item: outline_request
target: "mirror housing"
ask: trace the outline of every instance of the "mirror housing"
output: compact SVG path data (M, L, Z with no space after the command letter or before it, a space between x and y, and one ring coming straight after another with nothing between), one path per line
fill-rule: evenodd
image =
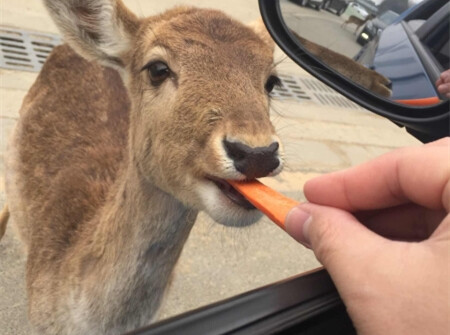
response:
M259 0L259 7L264 22L270 34L280 48L296 63L312 75L346 97L370 111L388 119L401 127L405 127L408 132L422 142L430 142L450 135L450 101L444 101L434 105L423 107L409 106L391 101L376 95L352 81L327 65L309 52L307 48L300 44L297 39L286 25L282 16L279 0ZM433 6L444 5L448 0L435 0L431 1L424 1L423 6L429 6L431 11Z

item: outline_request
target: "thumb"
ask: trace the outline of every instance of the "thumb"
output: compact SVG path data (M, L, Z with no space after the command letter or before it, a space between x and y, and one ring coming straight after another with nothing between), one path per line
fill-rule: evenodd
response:
M387 240L369 230L357 220L354 216L347 212L339 209L330 207L315 205L307 203L293 208L288 214L285 222L286 230L291 236L299 242L312 249L318 259L332 275L344 276L359 262L367 263L373 253L377 251Z

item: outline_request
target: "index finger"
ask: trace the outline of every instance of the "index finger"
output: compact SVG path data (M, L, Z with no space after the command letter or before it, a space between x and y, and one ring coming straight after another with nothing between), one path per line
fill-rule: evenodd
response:
M367 210L385 208L412 202L431 209L441 209L445 207L448 212L450 205L450 138L446 138L420 147L402 149L386 154L366 163L350 169L318 177L307 182L304 189L305 197L312 203L340 208L349 211Z

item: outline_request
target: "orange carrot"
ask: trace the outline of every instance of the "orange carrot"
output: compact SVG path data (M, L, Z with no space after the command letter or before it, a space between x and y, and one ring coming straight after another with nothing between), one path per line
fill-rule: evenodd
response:
M281 228L285 230L284 222L288 213L294 206L298 205L299 202L283 195L267 186L256 180L248 181L227 180L227 182L247 199L252 204L266 215Z

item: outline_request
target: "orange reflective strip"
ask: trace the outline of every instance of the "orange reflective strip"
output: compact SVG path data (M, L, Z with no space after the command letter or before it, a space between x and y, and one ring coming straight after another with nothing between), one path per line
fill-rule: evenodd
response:
M395 100L395 102L409 105L418 106L427 106L437 104L441 102L441 101L438 97L434 96L436 97L423 98L419 99L411 99L399 100Z

